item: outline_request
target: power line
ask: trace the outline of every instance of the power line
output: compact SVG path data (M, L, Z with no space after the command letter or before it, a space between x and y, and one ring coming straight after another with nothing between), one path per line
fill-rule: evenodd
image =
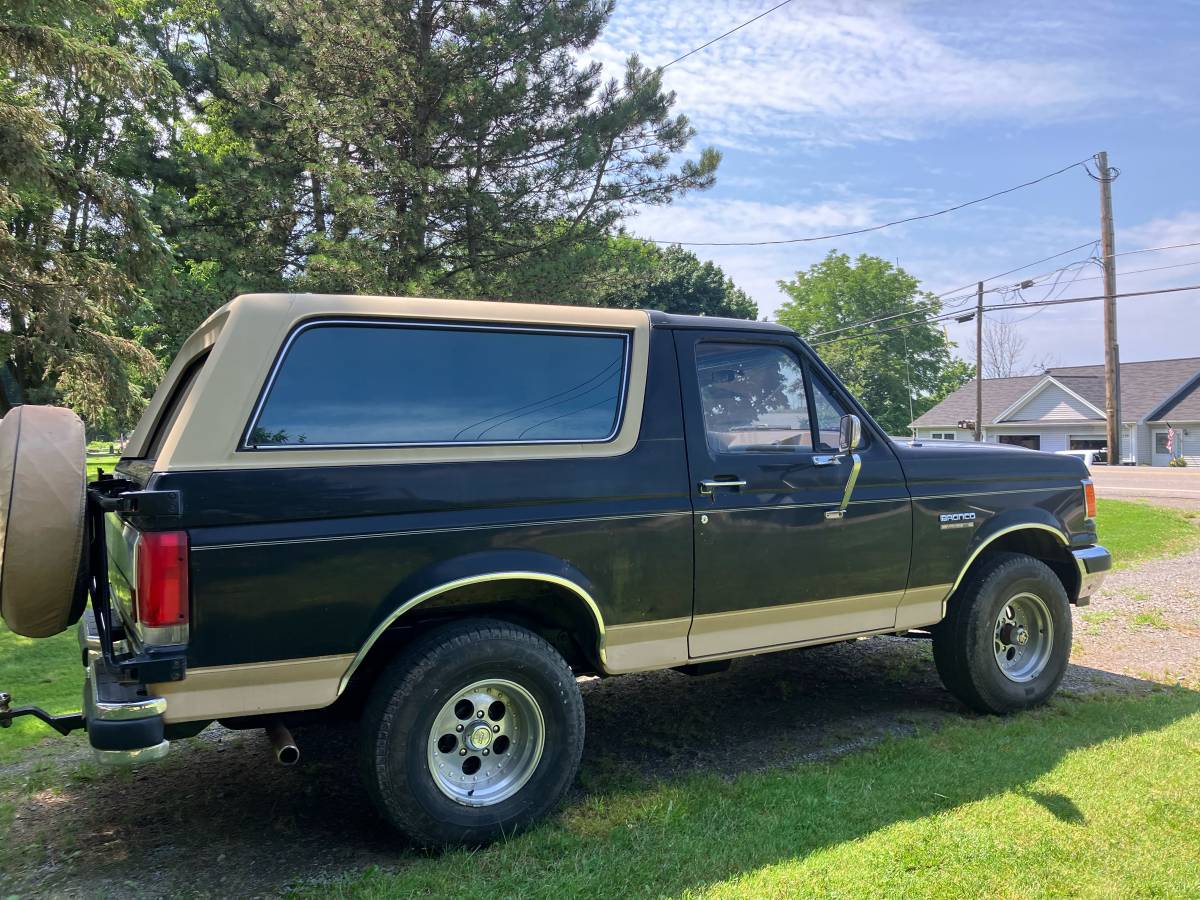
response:
M1035 281L1064 272L1080 262L1076 261L1056 269L1034 275L1020 282L997 288L991 288L987 292L996 292L1003 293L1018 289L1027 281ZM1129 270L1117 274L1121 276L1200 265L1200 260L1191 262ZM1114 258L1119 256L1195 246L1200 246L1200 242L1194 242L1167 246L1134 250L1113 254ZM1084 278L1073 278L1071 282L1078 281L1099 280L1105 276L1101 275ZM1082 262L1094 262L1098 264L1102 263L1102 257L1094 255ZM1093 240L1092 245L1100 243Z
M780 245L815 242L868 233L911 222L933 218L993 199L1040 183L1077 167L1082 167L1087 160L1081 160L1029 181L990 194L986 196L960 203L934 212L912 216L864 228L835 233L807 237L758 241L684 241L649 238L642 239L659 244L675 244L683 246L757 246Z
M894 319L916 314L937 304L927 303L902 312L891 314L825 331L811 336L818 337L838 333ZM983 279L984 283L1082 249L1095 246L1099 241L1092 241ZM958 288L935 296L940 300L962 288ZM1071 266L1088 262L1089 260L1076 261L1056 271L1063 271ZM965 294L963 298L954 298L945 302L951 304L965 299ZM1006 290L1008 288L994 288L984 292L994 292Z
M1060 297L1074 285L1087 264L1094 260L1088 259L1073 264L1078 267L1070 280L1059 286L1066 269L1062 270L1042 299L1045 300ZM1045 307L1041 307L1030 314L1007 324L1018 324L1029 320L1045 311ZM1021 293L1021 288L1017 288L1016 292L1024 304L1029 302Z
M783 1L748 20L669 61L655 68L654 72L659 73L726 38L794 1L792 0L781 0ZM651 82L645 80L641 85L628 92L627 96L634 96ZM602 101L603 97L592 100L587 105L588 109Z
M852 340L865 339L889 332L941 322L963 314L956 311L941 314L916 322L905 323L875 330L867 334L849 335L811 343L815 347ZM984 311L990 311L1061 305L1101 300L1105 299L1105 294L1072 298L1032 301L1021 303L997 304L983 306ZM1119 293L1114 295L1116 299L1148 296L1200 290L1200 284L1144 291Z
M726 32L658 67L659 72L701 51L759 20L792 2L792 0L783 0L783 1L754 17L740 24Z
M1191 242L1160 246L1120 252L1112 254L1113 258L1129 255L1166 250L1190 247L1200 246L1200 241Z
M1099 240L1093 240L1069 249L986 278L981 280L985 283L1057 258L1076 251L1096 245ZM949 290L937 295L940 299L948 295L973 287L978 282L974 282Z
M1117 273L1118 277L1122 277L1151 272L1167 270L1200 265L1200 259L1187 262L1169 265L1151 267L1122 271ZM1071 281L1086 281L1103 279L1102 275L1073 279ZM1098 259L1089 259L1084 262L1098 262ZM1046 274L1055 274L1052 272Z

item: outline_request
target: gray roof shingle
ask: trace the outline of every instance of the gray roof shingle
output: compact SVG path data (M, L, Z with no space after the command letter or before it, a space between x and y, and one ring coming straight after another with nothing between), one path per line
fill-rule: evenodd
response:
M1200 421L1200 356L1176 359L1122 363L1120 375L1122 400L1122 419L1131 423L1155 412L1157 420L1169 416L1178 421ZM999 379L985 379L983 385L983 416L985 424L993 424L996 418L1043 379L1043 374ZM975 384L974 379L947 397L913 422L914 427L951 426L962 420L973 420L975 415ZM1104 365L1053 367L1045 372L1099 409L1105 406ZM1159 409L1178 392L1179 396L1163 409Z

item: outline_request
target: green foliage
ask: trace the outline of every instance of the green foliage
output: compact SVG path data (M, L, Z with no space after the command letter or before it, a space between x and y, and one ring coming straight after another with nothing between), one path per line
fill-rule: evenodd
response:
M622 79L604 84L599 65L579 63L608 20L613 4L596 0L501 0L477 4L364 0L49 0L0 0L0 317L12 327L0 339L26 401L67 403L85 416L93 430L119 431L135 419L158 372L205 316L240 292L288 290L456 296L590 304L649 305L752 316L754 305L719 273L680 251L661 251L611 235L633 206L660 204L712 185L720 154L708 148L691 161L676 161L696 134L654 72L631 57Z
M830 340L816 349L877 420L890 434L906 434L910 422L974 376L973 368L951 357L952 344L938 326L924 323L896 330L895 324L917 322L940 311L938 298L920 289L916 278L885 260L864 254L852 261L848 255L832 251L821 261L779 285L789 298L779 310L778 320L814 343ZM887 316L893 317L874 326L855 327L858 323Z
M134 338L122 319L139 299L139 280L163 263L165 249L141 197L150 187L139 163L157 147L157 122L171 96L170 81L162 67L146 58L135 27L136 5L119 13L106 3L83 3L70 0L36 3L8 0L0 5L0 174L0 314L7 326L6 345L22 395L29 402L66 402L92 423L127 425L141 409L143 381L153 378L156 361Z
M611 4L574 0L553 4L524 0L480 4L323 0L181 3L177 14L204 43L161 41L173 71L194 93L208 129L187 142L196 159L196 182L187 188L187 213L172 228L191 259L233 259L253 290L275 279L294 289L559 300L568 284L558 275L601 254L609 232L634 204L666 203L687 191L711 186L719 156L713 149L674 168L670 161L695 135L686 118L669 114L674 97L662 92L657 74L630 59L623 83L601 84L598 65L578 66L576 55L594 42L611 12ZM550 284L530 280L547 268Z
M695 254L675 244L664 248L627 238L613 238L612 244L621 266L632 275L630 283L604 293L601 305L628 308L647 308L673 313L753 319L759 314L757 304L743 291L735 286L719 267L710 261L701 261ZM638 255L631 260L628 252L638 245Z

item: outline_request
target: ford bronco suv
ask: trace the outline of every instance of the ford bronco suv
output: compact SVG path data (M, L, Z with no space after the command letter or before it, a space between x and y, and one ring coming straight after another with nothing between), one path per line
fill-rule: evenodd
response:
M299 756L288 727L332 716L359 722L363 781L384 818L422 843L479 843L528 825L554 808L575 777L584 742L584 713L576 677L672 668L699 675L741 656L883 634L931 634L936 666L947 688L971 709L1002 714L1045 702L1063 678L1073 635L1069 604L1084 604L1112 562L1096 541L1093 490L1080 459L993 445L891 441L798 335L776 324L623 310L360 296L248 295L221 307L190 337L159 387L115 472L85 486L83 426L68 410L19 406L0 422L0 611L16 633L48 637L78 621L84 676L82 713L60 717L3 700L0 721L33 714L64 733L82 728L101 761L155 759L211 723L267 730L283 763Z

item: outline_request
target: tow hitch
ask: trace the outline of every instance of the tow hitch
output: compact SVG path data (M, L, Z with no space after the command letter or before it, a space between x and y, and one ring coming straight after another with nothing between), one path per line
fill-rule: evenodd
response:
M68 735L73 731L85 729L84 719L81 713L74 713L55 716L36 706L28 706L11 708L11 695L6 692L0 692L0 727L7 728L11 727L13 720L21 716L32 715L64 736Z

